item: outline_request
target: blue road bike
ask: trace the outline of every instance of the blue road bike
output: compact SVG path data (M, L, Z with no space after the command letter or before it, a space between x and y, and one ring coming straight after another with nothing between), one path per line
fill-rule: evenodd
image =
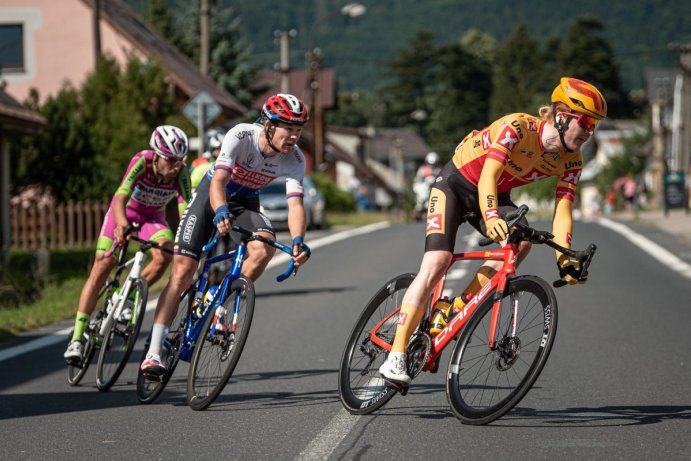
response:
M247 241L258 240L291 255L292 247L263 237L238 226L233 226L232 231L237 244L234 250L210 257L219 236L215 235L203 249L205 260L200 273L181 296L177 315L165 340L161 358L167 370L158 380L145 376L140 369L137 380L137 392L140 403L151 403L158 397L167 384L180 360L190 362L187 383L187 401L191 408L198 410L206 409L221 393L239 360L251 326L255 301L255 292L253 282L241 275L243 262L247 255ZM225 264L230 260L231 264L230 270L226 273L210 301L204 302L209 285L209 273L214 266ZM298 272L294 262L291 258L286 270L276 278L279 282ZM220 309L224 309L227 328L217 330L214 320ZM142 358L143 360L149 347L151 336L149 335Z

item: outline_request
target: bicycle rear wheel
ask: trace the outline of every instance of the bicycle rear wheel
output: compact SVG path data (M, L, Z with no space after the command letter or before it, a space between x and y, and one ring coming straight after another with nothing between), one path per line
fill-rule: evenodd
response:
M378 370L385 360L388 354L386 350L371 341L370 332L375 326L381 323L376 333L377 337L389 344L392 344L398 320L398 313L391 315L400 306L404 293L413 281L415 274L402 274L386 283L369 301L352 330L342 357L339 372L339 393L342 404L352 414L367 414L381 407L395 395L396 389L386 385Z
M227 310L229 324L235 308L235 303L239 301L239 306L234 329L231 324L226 332L215 331L213 324L214 312L207 315L201 335L196 344L194 353L187 380L187 399L189 406L195 410L202 410L208 407L217 397L225 386L239 360L249 332L253 315L255 300L254 284L251 280L241 277L230 284L229 292L224 306Z
M535 276L520 276L509 280L503 295L497 322L496 347L490 350L488 344L492 313L492 296L479 307L463 329L450 360L447 376L447 396L453 412L463 423L478 425L490 423L510 411L528 392L538 377L548 358L556 335L557 321L557 302L553 291L545 281Z
M148 297L148 285L145 279L139 277L131 284L129 292L124 294L125 302L133 298L134 302L131 308L132 316L130 320L125 322L116 319L112 320L111 325L104 337L98 360L96 378L97 388L101 391L106 391L114 385L128 361L142 325Z
M159 381L145 379L146 378L138 366L137 385L137 395L141 404L149 404L156 400L168 383L179 361L179 353L183 340L195 292L192 288L183 294L179 304L178 311L166 338L161 353L161 359L166 367L166 371ZM151 341L151 334L149 334L139 364L145 360Z

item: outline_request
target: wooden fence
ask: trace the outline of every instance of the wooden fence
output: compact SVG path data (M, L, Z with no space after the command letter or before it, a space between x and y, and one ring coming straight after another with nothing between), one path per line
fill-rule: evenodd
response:
M28 206L13 206L10 212L12 247L16 249L34 250L40 248L52 249L74 247L92 246L96 243L105 214L108 208L108 202L97 203L91 202L69 203L52 206L32 204Z

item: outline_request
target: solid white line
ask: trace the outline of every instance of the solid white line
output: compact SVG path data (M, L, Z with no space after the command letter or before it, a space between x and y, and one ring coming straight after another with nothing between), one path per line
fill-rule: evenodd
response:
M45 347L53 345L60 342L67 342L66 336L72 328L69 327L17 346L11 347L0 351L0 362ZM382 222L344 231L309 242L310 248L315 249L342 240L369 232L373 232L390 226L390 222ZM277 265L287 263L289 259L288 255L283 253L274 257L267 267L268 268L273 267ZM156 308L157 297L148 300L146 310L150 311Z
M611 220L607 218L599 217L595 221L604 227L608 228L622 235L651 256L672 270L687 278L691 279L691 265L685 262L669 251L623 224Z
M340 410L327 425L296 458L296 460L304 461L321 460L327 459L335 449L349 433L360 417L348 413L345 409L341 408Z

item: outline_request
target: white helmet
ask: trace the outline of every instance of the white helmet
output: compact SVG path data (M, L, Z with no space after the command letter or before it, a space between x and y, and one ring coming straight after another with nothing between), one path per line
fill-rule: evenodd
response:
M153 132L150 141L151 148L159 155L169 158L182 160L187 155L188 149L188 139L184 132L180 129L171 125L163 125L157 127Z
M440 159L439 155L435 152L429 152L426 156L425 158L425 162L431 165L433 165L437 164L440 160Z
M223 140L225 136L224 132L219 129L212 129L207 131L206 135L208 140L209 149L213 150L221 147Z

